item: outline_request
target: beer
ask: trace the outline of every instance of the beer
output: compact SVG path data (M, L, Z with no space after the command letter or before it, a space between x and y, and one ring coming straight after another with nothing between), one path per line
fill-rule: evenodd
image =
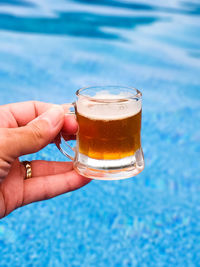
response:
M95 113L91 112L87 114L82 114L77 110L77 119L79 126L78 136L79 148L79 152L86 156L94 159L105 160L112 160L119 159L134 155L134 154L141 146L140 136L141 126L141 108L135 113L134 111L132 115L130 115L130 111L127 117L125 113L124 115L117 118L117 111L113 114L112 110L108 113L103 112L103 106L99 110L101 109L100 115L95 117Z
M76 92L76 100L69 108L75 108L75 112L79 128L76 140L76 146L72 148L67 142L62 135L57 145L61 152L72 160L74 170L81 175L94 179L105 180L111 180L122 179L135 176L141 172L144 168L144 158L140 140L141 132L142 100L142 95L140 91L133 88L117 86L98 86L83 88ZM70 110L69 114L73 113Z

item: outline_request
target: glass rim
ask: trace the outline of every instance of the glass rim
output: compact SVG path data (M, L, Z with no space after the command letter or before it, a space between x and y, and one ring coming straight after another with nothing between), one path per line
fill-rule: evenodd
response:
M78 97L80 96L85 98L91 101L102 102L118 102L125 101L133 99L135 100L136 98L137 100L141 99L142 95L141 91L133 87L126 86L114 85L99 85L95 86L89 86L81 88L76 91L76 96ZM95 88L99 89L104 88L104 89L108 88L121 89L119 88L123 89L130 90L130 92L134 92L134 94L130 96L124 97L122 96L121 98L115 99L108 98L108 99L95 98L95 97L83 94L84 91L90 89L95 89Z

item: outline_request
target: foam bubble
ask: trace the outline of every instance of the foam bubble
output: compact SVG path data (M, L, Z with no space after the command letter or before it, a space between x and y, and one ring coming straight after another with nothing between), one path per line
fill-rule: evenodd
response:
M117 95L109 94L109 92L105 91L101 91L96 94L93 98L94 99L103 100L101 101L94 102L89 99L80 96L77 102L77 109L78 113L86 117L97 120L112 120L121 119L132 116L136 114L141 110L142 104L141 99L137 100L138 99L131 99L129 93L121 93ZM116 100L121 100L123 101L118 101L114 102L114 101L109 102L109 100Z

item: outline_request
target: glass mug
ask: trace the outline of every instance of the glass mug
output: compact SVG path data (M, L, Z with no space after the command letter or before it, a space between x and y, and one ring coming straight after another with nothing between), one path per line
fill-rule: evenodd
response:
M68 114L76 114L77 121L79 126L76 138L76 145L73 149L62 136L62 134L57 145L61 152L66 156L73 160L74 169L80 174L93 179L106 180L113 180L122 179L134 176L140 173L144 168L144 159L141 144L141 126L142 104L142 95L140 91L134 88L117 86L98 86L94 87L89 87L81 89L76 92L77 99L75 103L69 104L76 110Z

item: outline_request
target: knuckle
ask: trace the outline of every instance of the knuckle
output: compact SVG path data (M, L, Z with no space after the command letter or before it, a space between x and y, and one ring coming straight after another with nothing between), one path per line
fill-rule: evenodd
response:
M11 166L11 162L8 161L1 158L0 159L0 179L4 179L7 175L9 171Z
M5 178L9 171L11 165L13 161L13 158L11 157L9 152L12 148L11 144L10 146L12 135L10 129L0 129L0 178Z
M13 137L13 133L12 133L11 129L6 129L2 128L4 129L0 129L0 155L1 153L5 154L3 153L7 152L8 148L10 147L10 143Z
M43 185L42 183L43 189L43 195L42 199L45 200L47 200L53 197L53 194L49 188L50 188L49 183L47 179L46 179L44 180L43 181Z
M44 127L43 129L40 125L36 124L34 124L34 123L30 125L30 129L33 142L39 145L42 145L45 138L45 134Z
M41 128L36 124L31 124L31 128L33 135L35 139L43 139L44 138L43 131L41 131Z

